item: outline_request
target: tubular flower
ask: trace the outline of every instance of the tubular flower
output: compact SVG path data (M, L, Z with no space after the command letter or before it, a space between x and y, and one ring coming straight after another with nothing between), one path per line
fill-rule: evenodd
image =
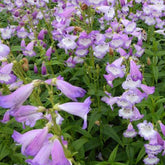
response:
M86 129L87 127L87 115L90 110L90 107L91 101L89 96L83 103L77 102L70 102L59 105L58 104L58 108L64 111L74 115L77 116L81 117L84 120L83 129Z

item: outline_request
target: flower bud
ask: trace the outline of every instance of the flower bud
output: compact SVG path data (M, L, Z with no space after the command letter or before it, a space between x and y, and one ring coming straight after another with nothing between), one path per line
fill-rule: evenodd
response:
M24 71L28 71L29 70L29 66L28 59L26 58L24 58L22 59L24 63L23 62L22 67Z

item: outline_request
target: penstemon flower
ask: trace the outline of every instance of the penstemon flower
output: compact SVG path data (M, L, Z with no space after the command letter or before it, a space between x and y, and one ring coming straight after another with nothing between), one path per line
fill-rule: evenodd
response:
M71 84L63 80L64 79L61 76L57 77L53 82L53 79L46 80L45 82L49 84L55 85L63 94L74 101L77 101L77 97L83 97L85 95L86 91L83 89L79 87L71 85Z
M87 115L90 110L90 107L91 101L89 96L83 103L77 102L71 102L58 105L58 107L59 109L74 115L81 117L84 121L83 125L83 129L86 129L87 127Z

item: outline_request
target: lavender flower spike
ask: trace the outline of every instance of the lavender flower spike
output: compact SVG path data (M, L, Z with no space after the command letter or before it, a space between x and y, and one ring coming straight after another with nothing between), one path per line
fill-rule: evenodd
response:
M75 98L80 97L84 97L84 96L86 92L85 90L79 87L71 85L71 84L63 80L63 78L59 76L59 78L58 76L55 80L54 78L55 81L53 81L53 79L46 80L45 82L49 84L56 85L56 87L60 90L61 90L62 93L69 98L74 101L77 101L77 99ZM56 82L55 83L55 84L52 83Z
M91 101L89 96L83 103L77 102L70 102L59 105L58 104L58 108L71 114L81 117L83 119L84 119L83 129L86 129L87 127L87 115L90 110L90 107Z

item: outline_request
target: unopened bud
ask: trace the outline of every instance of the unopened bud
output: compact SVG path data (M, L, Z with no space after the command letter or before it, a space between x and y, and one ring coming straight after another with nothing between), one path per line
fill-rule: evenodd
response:
M148 56L147 59L147 65L151 65L151 60Z
M23 62L22 67L24 71L28 71L29 70L29 66L28 59L26 58L21 59L23 60Z
M95 121L95 124L98 126L100 126L100 121L96 120L98 121Z
M109 48L109 53L112 57L114 54L113 49L111 48Z
M80 32L82 31L82 28L77 26L75 26L74 29L75 31Z
M88 7L84 2L81 6L82 11L83 10L86 10Z

